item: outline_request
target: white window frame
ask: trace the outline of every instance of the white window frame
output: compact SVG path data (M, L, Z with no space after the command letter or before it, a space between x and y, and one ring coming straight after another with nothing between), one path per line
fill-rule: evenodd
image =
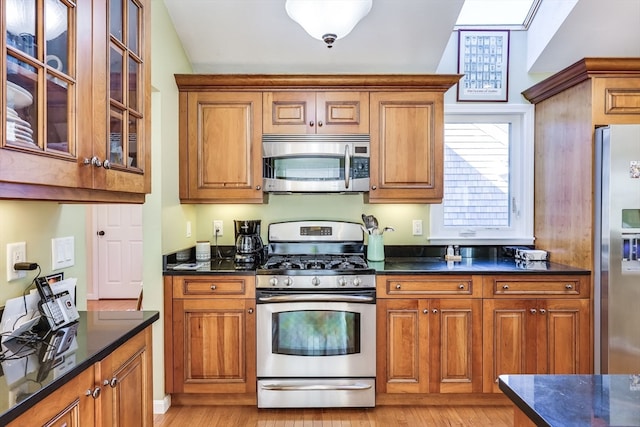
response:
M526 104L489 105L485 104L474 105L449 104L445 106L445 123L482 121L493 122L511 122L510 163L510 199L511 223L509 227L490 228L486 227L443 227L443 204L430 205L430 231L429 240L430 244L489 245L529 245L534 243L533 229L534 211L534 106ZM444 188L445 195L448 189Z

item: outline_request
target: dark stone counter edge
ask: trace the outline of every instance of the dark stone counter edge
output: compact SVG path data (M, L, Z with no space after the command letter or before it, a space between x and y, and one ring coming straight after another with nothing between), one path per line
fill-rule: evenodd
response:
M532 408L515 392L503 381L502 376L499 376L498 383L499 381L499 389L513 402L515 406L525 414L536 426L541 427L553 427L549 424Z
M108 345L97 351L75 366L62 376L35 393L27 399L0 415L0 426L6 425L16 419L28 410L35 406L54 392L73 379L79 374L103 359L127 341L152 324L159 319L159 312L155 311L147 311L143 320L138 324L130 329ZM80 311L81 319L83 314L88 313Z

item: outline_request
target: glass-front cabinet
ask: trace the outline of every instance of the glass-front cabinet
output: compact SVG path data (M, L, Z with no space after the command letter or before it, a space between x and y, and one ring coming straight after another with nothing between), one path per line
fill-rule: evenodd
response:
M2 108L0 113L3 123L0 144L0 198L20 198L93 201L144 201L144 194L150 191L149 154L146 150L150 114L149 85L150 67L148 38L150 11L141 0L5 0L1 3L0 28L4 28L4 37L0 40L4 46L2 85ZM114 193L127 193L122 200Z

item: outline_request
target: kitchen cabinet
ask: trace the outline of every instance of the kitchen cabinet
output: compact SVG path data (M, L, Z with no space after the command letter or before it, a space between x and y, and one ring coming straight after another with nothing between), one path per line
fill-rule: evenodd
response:
M183 203L226 203L230 202L261 203L266 200L262 193L262 134L343 134L347 133L370 134L370 190L363 198L369 203L440 203L442 198L444 119L443 94L459 80L460 75L216 75L179 74L175 76L180 93L180 198Z
M481 281L476 276L379 276L377 280L377 344L378 348L376 389L378 393L469 393L482 391L482 318Z
M119 347L108 356L82 372L7 425L13 427L28 425L104 426L123 425L152 427L153 423L152 391L151 326L142 331Z
M242 275L195 276L165 276L165 346L166 392L172 394L172 401L183 403L205 402L209 395L212 404L230 402L256 404L256 372L255 277Z
M264 92L263 97L263 133L268 134L280 133L301 134L321 134L325 133L336 134L354 133L361 134L369 134L369 92L306 92L290 91L288 92Z
M524 97L535 105L535 147L534 200L535 208L534 231L536 238L536 246L552 253L554 262L570 265L589 270L594 270L594 222L596 186L593 178L595 171L594 149L595 145L595 128L604 125L640 123L640 58L585 58L523 92Z
M589 275L579 276L488 276L484 277L483 323L484 353L483 386L484 392L500 393L497 381L500 374L584 374L592 372L591 314Z
M422 92L408 92L374 92L370 94L371 110L371 127L370 190L367 197L370 203L441 203L443 195L444 130L443 93L434 91Z
M262 94L257 92L227 92L215 93L194 91L180 94L180 198L182 202L198 203L206 202L247 203L262 203L264 198L262 188L262 165L261 132Z
M2 42L5 54L1 61L6 74L3 84L6 95L1 102L3 127L0 131L0 198L69 201L143 203L145 193L150 192L150 159L149 155L150 85L150 10L147 0L133 2L80 0L74 3L48 2L46 8L36 8L34 19L20 22L14 14L4 14L7 33ZM67 18L56 21L54 15ZM53 16L42 16L46 10Z

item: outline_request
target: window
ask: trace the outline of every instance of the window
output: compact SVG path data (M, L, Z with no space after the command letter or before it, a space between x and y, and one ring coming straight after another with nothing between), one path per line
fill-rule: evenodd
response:
M430 242L452 244L533 244L533 106L523 104L497 107L452 105L445 108L444 203L430 206Z

